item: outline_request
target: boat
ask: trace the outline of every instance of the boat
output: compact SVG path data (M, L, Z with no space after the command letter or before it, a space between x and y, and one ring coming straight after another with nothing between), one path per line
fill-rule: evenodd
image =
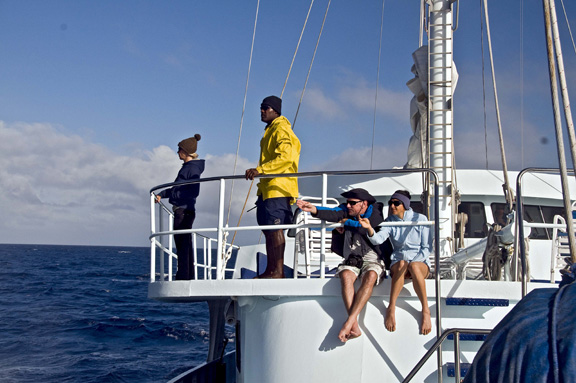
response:
M377 286L359 319L363 335L343 344L336 335L347 316L342 303L340 282L332 271L342 259L330 251L330 231L339 225L317 221L300 211L294 224L274 227L288 230L285 260L286 279L277 280L252 279L265 268L265 244L235 245L232 235L239 232L259 232L263 227L244 225L230 226L225 219L226 196L234 182L245 178L235 175L206 178L194 182L214 185L219 201L217 227L203 227L198 220L191 231L195 249L196 280L184 281L174 279L177 257L173 246L170 208L162 204L155 204L155 193L174 184L157 185L150 190L151 230L150 239L151 259L148 298L175 303L207 301L210 309L210 349L207 363L173 378L170 383L210 381L235 382L349 382L406 381L427 382L460 381L487 335L530 291L542 288L555 288L560 281L565 257L573 255L572 204L576 197L573 173L561 162L559 169L528 168L518 172L456 169L453 157L453 99L457 76L452 56L453 20L459 2L446 0L422 1L422 14L428 37L428 45L421 45L414 52L414 70L418 75L407 83L414 93L412 126L415 133L408 163L402 168L302 172L297 174L301 197L323 206L334 206L342 202L341 192L358 187L367 189L380 201L386 203L394 190L403 189L420 198L413 198L414 209L423 212L430 220L419 224L431 226L434 232L433 277L425 282L434 330L428 335L419 334L419 301L410 282L404 285L397 304L397 330L389 333L384 326L384 316L389 299L390 277ZM224 329L226 323L235 327L234 351L227 352ZM260 175L270 177L291 175Z

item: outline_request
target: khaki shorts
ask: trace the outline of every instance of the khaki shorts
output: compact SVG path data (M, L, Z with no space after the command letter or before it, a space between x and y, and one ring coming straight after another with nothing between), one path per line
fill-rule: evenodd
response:
M376 272L377 276L376 284L377 286L386 275L385 272L385 267L382 261L368 261L364 259L363 264L361 269L357 267L341 264L338 267L336 275L337 275L344 270L349 270L355 273L356 277L360 276L361 278L365 275L370 271Z

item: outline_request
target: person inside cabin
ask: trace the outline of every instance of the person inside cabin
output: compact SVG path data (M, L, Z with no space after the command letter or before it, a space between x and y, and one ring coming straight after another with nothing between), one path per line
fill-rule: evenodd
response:
M359 337L361 333L358 322L358 316L368 301L372 293L374 286L378 284L385 275L385 268L384 263L380 256L381 252L380 247L373 244L367 240L367 230L360 225L359 219L364 219L376 228L384 220L382 211L383 205L364 189L360 188L355 188L341 194L347 201L335 208L318 207L306 201L298 200L297 205L302 211L309 212L317 218L331 222L343 222L343 228L338 228L344 235L342 241L335 241L333 232L333 243L338 242L343 247L333 250L345 258L344 262L337 268L337 275L341 281L343 300L348 316L338 335L342 342ZM354 283L360 276L361 284L357 292L354 288Z
M391 264L390 268L392 280L389 305L386 312L385 323L386 329L391 332L396 330L396 319L395 312L397 299L406 278L411 278L417 295L422 305L422 313L420 333L427 336L431 331L431 318L427 300L425 281L430 272L429 256L432 248L432 238L429 226L398 226L380 227L379 231L374 230L374 225L368 219L360 218L360 225L367 230L367 237L373 245L383 244L389 237L393 247L393 252L391 256ZM389 214L385 222L411 222L428 221L424 215L414 212L410 207L410 192L403 190L397 190L388 201L389 207Z
M253 180L257 175L292 173L297 173L301 146L299 139L294 133L287 118L281 115L282 101L278 96L267 96L262 102L260 108L261 119L266 125L260 144L261 149L259 163L256 168L250 168L245 171L246 180ZM258 183L257 216L258 225L274 225L291 224L293 220L293 214L291 206L298 196L298 185L296 177L284 177L268 178L262 177ZM285 241L284 230L280 229L276 230L263 230L266 242L267 261L266 270L255 278L284 278L284 261Z
M162 198L168 198L169 203L173 205L173 230L182 230L191 229L196 215L195 206L197 197L199 196L200 185L196 183L187 185L177 186L163 190L156 196L156 203L160 202ZM176 178L175 183L181 183L197 179L199 179L205 167L205 161L202 159L198 159L197 148L197 144L201 137L200 133L179 142L177 154L183 162L182 166ZM190 280L195 278L193 258L192 237L190 233L174 235L174 239L178 256L176 280Z
M505 213L505 205L503 204L495 204L493 205L493 209L494 223L495 223L503 227L507 225L507 217Z

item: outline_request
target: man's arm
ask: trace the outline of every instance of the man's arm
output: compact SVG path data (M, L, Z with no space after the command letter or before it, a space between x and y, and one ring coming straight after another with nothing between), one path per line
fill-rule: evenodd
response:
M296 203L297 205L302 211L309 212L313 215L315 215L316 214L318 210L317 210L316 206L309 202L301 200L297 200Z

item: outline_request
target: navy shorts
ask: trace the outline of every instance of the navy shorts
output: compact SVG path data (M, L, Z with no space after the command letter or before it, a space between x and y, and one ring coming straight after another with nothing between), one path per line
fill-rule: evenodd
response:
M292 197L286 197L270 198L265 200L264 201L260 195L256 203L257 207L257 221L259 225L272 225L293 224L293 214L290 203Z

